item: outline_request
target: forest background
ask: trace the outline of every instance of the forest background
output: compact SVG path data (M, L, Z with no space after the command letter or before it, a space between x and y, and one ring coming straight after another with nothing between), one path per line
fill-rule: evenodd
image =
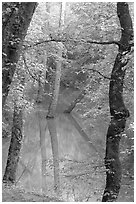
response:
M105 153L105 142L108 125L110 121L109 98L109 83L112 70L118 50L118 44L116 43L120 38L120 26L117 14L116 3L72 3L68 2L63 14L62 4L56 3L40 3L34 12L32 20L23 44L23 49L9 91L3 111L3 121L2 138L4 155L3 161L3 175L8 175L5 180L10 178L9 174L4 173L5 168L7 164L8 148L11 144L10 140L16 133L15 127L19 126L21 130L18 138L22 138L17 150L19 152L23 142L23 146L20 159L18 164L18 156L14 168L18 167L18 173L12 175L13 182L15 180L26 188L29 182L29 190L36 189L37 192L40 188L44 191L44 183L41 184L40 175L45 176L41 169L45 167L43 160L49 160L46 164L49 169L52 165L50 140L49 133L52 134L57 131L58 139L54 144L58 143L60 155L60 166L69 172L72 166L73 170L72 177L68 176L72 181L68 186L69 179L65 184L65 192L63 196L65 199L82 200L99 200L104 189L105 181L102 179L105 174L103 160ZM129 186L131 191L133 184L133 118L134 114L133 105L133 54L132 52L126 65L126 73L124 83L124 99L126 107L129 108L130 116L127 120L126 129L121 138L120 151L120 157L122 162L123 174L128 183L123 185L126 192L126 199L134 199L130 192L127 197L128 190L125 186ZM47 129L46 125L47 123L49 131L46 131L46 158L39 156L45 152L40 139ZM92 183L93 179L90 175L94 169L99 171ZM129 3L131 17L133 23L133 3ZM53 156L56 169L56 179L58 172L57 168L58 163L57 158ZM65 116L64 112L68 112L68 107L71 108L72 115ZM88 186L82 193L83 182L85 185L88 180ZM82 184L81 177L74 177L76 174L85 176ZM41 154L39 152L36 160L33 160L39 149L41 145ZM48 191L52 194L52 182L49 186ZM87 144L83 140L90 140L90 149ZM56 119L51 122L47 118L55 117ZM7 9L7 14L16 7L13 5L11 10ZM55 154L58 155L57 146L55 146ZM40 178L35 181L34 179L35 175ZM110 42L106 44L96 42ZM48 172L51 176L52 169ZM74 172L77 167L78 166L78 171ZM59 185L57 179L55 184ZM43 166L39 170L37 167ZM79 165L75 166L76 161ZM12 72L11 74L10 81L12 78ZM86 165L85 169L81 168ZM17 120L13 120L15 116ZM18 123L13 123L18 120ZM88 166L91 169L87 170Z

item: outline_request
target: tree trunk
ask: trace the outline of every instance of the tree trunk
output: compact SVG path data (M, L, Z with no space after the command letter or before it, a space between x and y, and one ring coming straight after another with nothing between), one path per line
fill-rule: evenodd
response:
M110 124L107 132L106 145L105 165L106 169L106 185L102 200L102 202L105 202L116 201L116 200L118 196L121 184L121 177L122 175L121 170L121 166L119 158L119 144L121 137L121 133L124 131L126 122L126 118L129 117L129 112L125 106L123 99L123 86L126 68L125 67L127 64L129 59L129 55L131 50L131 42L133 39L133 30L131 18L129 12L128 4L125 2L118 2L117 5L117 14L120 22L122 35L120 41L119 51L116 57L111 76L109 91L109 102L111 118Z
M54 189L58 196L60 195L60 189L59 172L59 159L58 144L57 131L56 126L55 115L58 99L60 86L61 72L61 67L62 63L61 60L62 56L63 44L62 43L58 43L57 46L58 51L57 54L58 55L56 61L56 67L55 80L54 84L52 97L48 112L47 117L46 116L47 120L48 127L50 134L51 138L52 150L53 155L54 173ZM62 14L63 10L62 6L62 2L60 2L60 15L58 23L58 26L56 22L54 29L55 29L59 28L59 32L61 33L62 25ZM50 12L49 4L47 2L48 11ZM50 22L51 24L53 23L51 22Z
M45 113L43 116L43 112L40 110L39 109L37 113L39 122L40 142L41 158L41 166L42 182L42 187L41 185L42 190L42 194L46 194L46 189L47 185L46 180L46 166L47 162L46 151L46 146L45 139L47 127L47 122L45 125ZM41 84L41 70L39 73L38 86L39 84L38 90L37 97L36 101L37 105L41 103L42 102L42 98L43 94L42 95L43 90L42 90L43 88ZM46 51L44 51L44 55L45 54L43 57L44 65L45 70L44 68L44 78L46 81L46 68L47 58Z
M50 134L51 138L52 150L53 155L54 171L54 188L57 194L59 195L60 191L59 174L59 161L58 144L57 133L56 126L55 115L56 109L59 93L60 84L61 72L61 61L58 59L56 67L56 72L54 88L53 92L52 99L48 112L47 117L46 116L47 120L48 127ZM60 58L62 55L62 48L60 47L58 55L59 55Z
M13 123L11 139L10 145L8 153L8 156L7 163L3 179L3 182L9 184L14 184L16 180L16 172L19 159L20 152L22 141L22 126L23 122L22 117L22 108L18 107L15 100L14 106Z
M17 62L18 62L22 46L22 43L26 35L27 31L29 25L37 4L35 1L34 3L28 2L29 3L23 2L24 3L16 2L3 2L2 5L2 15L3 13L2 20L2 95L2 106L3 108L9 91L11 82L15 72Z
M16 172L18 164L21 147L23 135L22 134L23 116L23 100L24 94L25 78L25 74L21 68L20 66L16 71L17 76L18 75L16 83L16 88L14 91L14 109L13 118L12 131L10 145L8 154L7 163L4 176L3 179L4 182L9 183L15 183L16 179Z

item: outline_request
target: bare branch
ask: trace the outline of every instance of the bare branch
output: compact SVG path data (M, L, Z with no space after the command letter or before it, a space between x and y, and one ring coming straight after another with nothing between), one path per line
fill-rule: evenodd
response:
M108 42L104 41L105 42L95 41L82 39L80 40L75 40L71 38L72 39L68 38L70 39L55 39L51 38L49 39L40 41L35 43L31 45L24 45L24 49L26 49L34 47L41 44L53 42L60 42L64 43L67 42L82 43L88 43L92 44L107 45L114 44L120 46L120 42L116 41L106 41Z
M111 78L103 75L102 73L97 70L91 68L88 70L92 70L90 71L96 72L104 78L110 80L111 80Z
M85 89L83 89L79 94L75 100L73 101L72 102L64 112L65 113L71 113L71 111L75 108L76 104L80 102L82 100L86 93Z
M114 44L119 46L121 44L117 41L109 41L105 42L107 41L103 42L95 41L87 40L86 43L95 44L105 45Z

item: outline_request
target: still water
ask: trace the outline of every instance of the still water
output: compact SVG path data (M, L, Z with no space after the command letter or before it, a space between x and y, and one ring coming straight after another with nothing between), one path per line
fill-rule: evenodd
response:
M92 148L83 136L79 132L76 128L73 123L67 116L63 114L58 114L55 121L56 122L57 134L59 146L60 173L61 177L61 181L63 184L63 188L65 188L68 193L72 192L71 188L72 189L71 185L76 185L77 190L79 193L83 187L84 191L87 187L90 191L92 186L92 193L94 190L94 185L95 185L95 188L99 188L102 190L104 186L104 178L103 180L104 171L102 171L102 174L98 176L95 172L98 168L94 166L100 165L103 169L103 164L102 157L104 157L104 150L101 154L101 159L97 151L96 153L94 146L98 147L98 140L92 140L93 143ZM23 130L24 138L17 173L17 181L16 185L23 187L27 191L41 192L42 181L41 172L41 160L40 137L40 129L44 130L45 134L46 158L47 158L46 177L47 190L52 196L53 192L51 189L53 189L53 168L52 155L51 142L48 127L47 128L46 113L42 110L40 111L36 111L32 113L27 117L25 121ZM3 146L3 173L6 163L9 142L6 142ZM87 177L82 179L78 179L77 175L81 176L85 174ZM66 193L64 197L69 200ZM92 185L92 179L96 182ZM78 123L81 128L82 130L82 124ZM87 131L88 138L90 136ZM88 193L85 190L84 194ZM88 177L90 174L92 178Z

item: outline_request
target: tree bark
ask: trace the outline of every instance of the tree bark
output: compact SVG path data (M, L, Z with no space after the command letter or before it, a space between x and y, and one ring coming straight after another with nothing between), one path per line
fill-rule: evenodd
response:
M3 178L3 182L9 184L14 184L16 180L16 172L19 159L20 152L22 141L22 126L23 122L22 117L22 108L19 107L15 101L14 106L13 123L11 139L10 145L8 153L7 165L6 166L5 172Z
M24 94L25 78L25 74L22 69L17 69L16 72L17 76L18 75L16 83L16 88L14 91L14 109L13 118L12 131L10 145L8 153L7 163L3 179L3 182L8 183L15 183L16 179L16 172L19 160L19 157L22 144L22 140L23 136L22 134L23 118L23 107L24 109L23 100ZM19 68L21 68L20 66Z
M125 106L123 99L123 86L126 68L125 67L127 64L129 59L129 55L131 50L131 42L133 39L133 30L131 18L129 12L128 4L125 2L118 2L117 5L117 14L120 22L122 35L121 36L118 54L117 54L111 75L110 85L109 90L109 104L110 108L111 120L108 128L106 142L106 153L105 157L106 177L106 185L102 200L102 202L110 202L116 201L118 196L121 184L121 175L122 177L121 168L121 164L119 158L119 145L121 137L121 133L124 131L126 122L126 118L129 117L129 112Z
M2 95L2 106L3 108L10 88L10 85L16 69L16 65L19 59L20 54L22 46L22 43L25 37L33 14L37 5L37 3L26 2L20 3L22 2L3 2L2 5Z

